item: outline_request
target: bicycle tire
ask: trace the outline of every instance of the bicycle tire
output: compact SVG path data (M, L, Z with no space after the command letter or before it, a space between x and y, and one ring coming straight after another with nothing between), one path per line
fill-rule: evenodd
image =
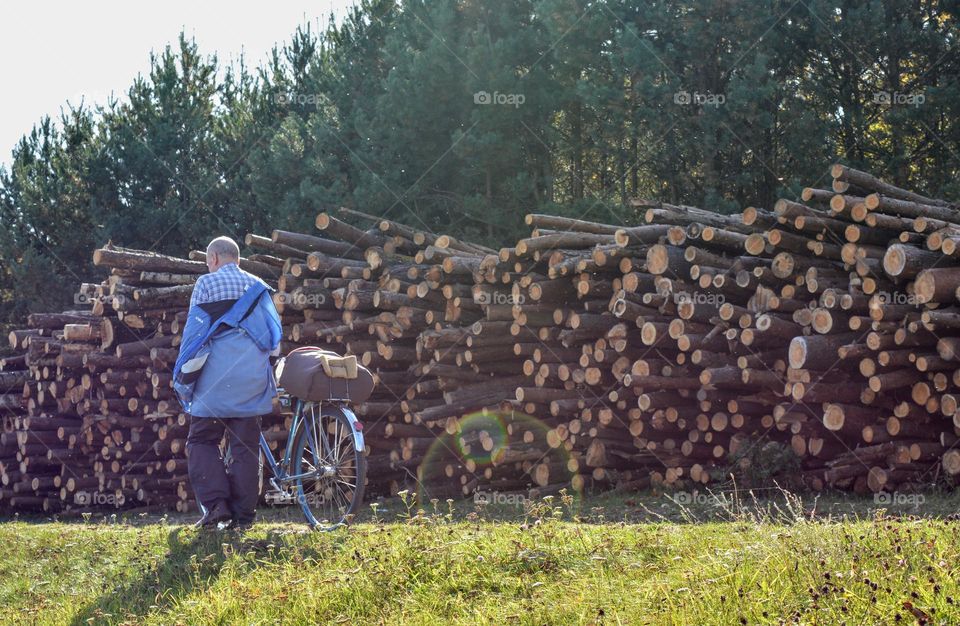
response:
M316 529L329 530L346 524L359 508L363 499L366 465L364 453L355 449L349 420L338 407L314 402L305 402L302 407L301 424L296 433L292 459L291 475L301 474L313 470L320 461L336 468L337 474L333 479L319 478L307 485L303 479L296 481L297 499L310 526ZM323 433L325 441L317 439L317 447L322 448L327 445L329 451L318 456L314 455L307 425L309 419L314 432ZM352 492L348 499L337 482L351 481ZM308 453L305 462L304 451Z

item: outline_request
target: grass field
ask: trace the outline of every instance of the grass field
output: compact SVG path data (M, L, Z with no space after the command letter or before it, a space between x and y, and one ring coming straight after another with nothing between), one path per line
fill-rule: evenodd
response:
M349 530L309 534L289 511L267 512L254 529L244 534L193 531L187 519L109 517L66 522L11 520L0 523L0 624L233 624L397 623L532 624L682 624L795 623L811 624L960 623L956 569L960 547L957 522L951 521L960 497L927 495L880 508L875 501L838 495L816 499L777 492L771 499L689 496L683 506L665 496L610 494L582 501L561 495L534 502L485 505L438 502L419 505L395 499L375 504Z

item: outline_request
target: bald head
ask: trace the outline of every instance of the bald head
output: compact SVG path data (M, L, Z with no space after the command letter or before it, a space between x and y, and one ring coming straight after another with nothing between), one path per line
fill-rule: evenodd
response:
M216 271L224 265L231 263L238 263L240 254L238 244L232 239L225 236L214 238L208 245L206 251L206 260L208 268L211 273Z

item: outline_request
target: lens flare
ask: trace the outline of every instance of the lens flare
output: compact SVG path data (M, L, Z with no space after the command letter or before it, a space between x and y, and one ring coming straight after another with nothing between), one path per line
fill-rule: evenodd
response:
M423 498L468 496L481 491L485 493L529 492L533 496L553 494L563 488L572 495L577 495L582 486L582 478L579 474L579 459L571 455L563 445L552 447L547 441L559 442L551 435L551 427L535 417L519 412L482 410L464 415L457 420L456 432L443 434L431 445L417 471Z

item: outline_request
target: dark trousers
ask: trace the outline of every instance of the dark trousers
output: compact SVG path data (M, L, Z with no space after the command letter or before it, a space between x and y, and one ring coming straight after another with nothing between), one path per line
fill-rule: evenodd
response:
M222 501L226 502L232 511L234 522L247 523L254 520L259 494L259 453L260 417L221 418L191 417L187 445L189 478L197 500L209 511ZM230 466L221 453L220 443L226 433Z

